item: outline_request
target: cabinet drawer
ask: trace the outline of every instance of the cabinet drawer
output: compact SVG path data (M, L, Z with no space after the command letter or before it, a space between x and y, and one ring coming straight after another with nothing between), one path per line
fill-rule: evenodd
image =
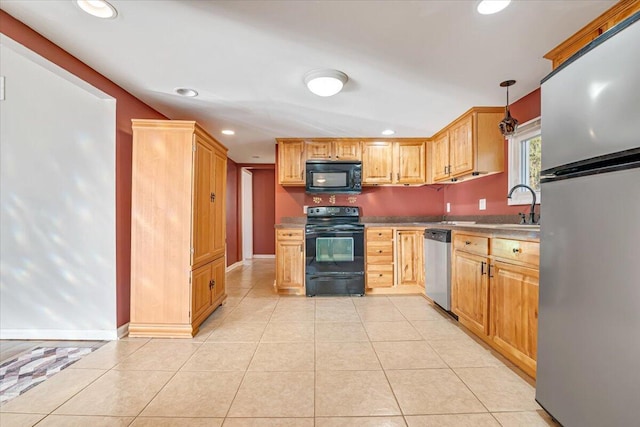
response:
M493 238L495 239L491 239L491 253L493 256L509 260L519 261L525 263L537 266L539 265L539 243L537 242L513 240L509 239Z
M393 242L369 242L366 247L366 257L367 263L378 264L388 264L393 263Z
M391 271L372 271L369 269L367 269L366 278L366 286L371 288L376 287L393 287L393 266L389 266Z
M486 237L482 237L467 235L455 234L453 240L453 245L454 249L461 250L468 252L475 253L481 255L487 255L489 246L489 239Z
M304 233L304 229L277 229L277 240L303 240Z
M386 228L368 228L366 231L366 238L367 242L378 241L389 241L393 239L393 230Z

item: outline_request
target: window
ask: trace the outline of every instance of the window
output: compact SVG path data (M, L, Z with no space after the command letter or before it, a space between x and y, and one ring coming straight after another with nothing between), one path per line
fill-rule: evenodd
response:
M536 118L519 126L517 132L509 140L509 186L508 191L514 186L518 184L524 184L529 186L536 191L537 203L540 203L540 181L541 159L541 122L540 118ZM519 188L513 193L512 198L507 200L509 205L520 205L531 204L532 200L531 192L523 188Z

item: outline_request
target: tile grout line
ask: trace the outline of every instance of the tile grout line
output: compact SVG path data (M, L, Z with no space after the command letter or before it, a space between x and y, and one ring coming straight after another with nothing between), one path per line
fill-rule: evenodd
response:
M244 382L250 366L260 345L262 339L272 317L278 304L279 304L280 298L278 298L277 302L272 311L270 315L264 330L258 339L256 347L250 360L243 374L237 389L236 390L223 419L223 425L227 418L235 400ZM242 299L238 305L234 309L240 306L240 304L255 287L253 284L252 286ZM234 311L232 310L229 315Z

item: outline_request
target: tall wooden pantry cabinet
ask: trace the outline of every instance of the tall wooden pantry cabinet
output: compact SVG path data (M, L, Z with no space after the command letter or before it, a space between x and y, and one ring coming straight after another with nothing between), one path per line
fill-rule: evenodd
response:
M195 121L151 120L133 120L131 267L131 316L128 334L133 337L192 337L197 333L199 325L226 299L225 284L225 202L227 148L210 136Z

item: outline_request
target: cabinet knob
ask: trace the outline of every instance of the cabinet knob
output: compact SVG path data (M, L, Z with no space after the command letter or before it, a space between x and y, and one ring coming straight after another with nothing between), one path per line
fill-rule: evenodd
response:
M378 253L382 253L382 250L378 250Z
M465 245L470 245L471 243L471 241L465 241Z
M380 272L379 277L383 277L383 274L381 273Z
M382 233L378 233L378 236L382 236Z
M513 253L520 253L522 252L521 248L513 248Z

